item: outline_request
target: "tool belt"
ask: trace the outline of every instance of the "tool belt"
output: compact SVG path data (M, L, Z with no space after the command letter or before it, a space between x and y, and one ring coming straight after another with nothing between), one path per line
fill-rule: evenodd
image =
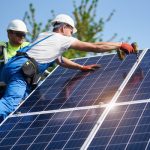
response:
M17 52L17 56L24 56L28 58L28 60L22 65L21 70L27 83L33 87L34 88L37 86L41 78L41 76L38 69L38 65L35 59L28 56L27 53L23 52Z

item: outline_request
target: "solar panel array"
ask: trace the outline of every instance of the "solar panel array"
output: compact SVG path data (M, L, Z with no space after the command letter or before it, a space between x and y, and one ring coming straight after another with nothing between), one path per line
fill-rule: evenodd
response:
M17 110L4 121L0 127L0 149L25 150L27 149L32 150L40 150L47 149L45 150L64 149L68 150L87 149L91 150L102 149L112 150L127 149L134 149L139 150L150 149L150 88L149 78L150 74L150 50L146 50L140 53L138 62L136 59L136 55L128 55L124 61L119 60L116 54L115 54L78 59L74 60L75 62L86 65L91 64L99 64L102 66L98 70L91 72L84 72L58 67L18 108ZM114 101L113 106L109 105Z
M78 107L85 106L89 106L98 104L102 102L106 103L110 101L117 90L125 78L124 74L127 74L135 62L136 57L129 56L125 61L120 61L116 55L109 55L101 57L103 56L81 59L83 60L76 60L77 63L81 63L85 65L92 64L96 63L101 65L101 68L93 72L87 72L85 73L78 71L66 69L60 67L54 71L52 75L28 98L28 100L16 111L24 113L31 112L45 111L59 109Z

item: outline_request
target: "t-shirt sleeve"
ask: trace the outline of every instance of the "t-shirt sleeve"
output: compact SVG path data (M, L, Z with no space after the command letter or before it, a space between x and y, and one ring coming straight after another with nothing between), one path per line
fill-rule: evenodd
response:
M71 44L77 40L76 38L72 37L63 36L62 40L61 38L61 43L62 51L64 51L68 49L71 45Z

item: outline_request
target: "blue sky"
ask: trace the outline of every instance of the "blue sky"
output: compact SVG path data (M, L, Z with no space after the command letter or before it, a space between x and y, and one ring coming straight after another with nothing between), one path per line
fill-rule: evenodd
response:
M150 47L150 12L149 13L150 0L99 0L97 11L97 18L103 17L105 20L111 12L115 9L116 11L110 22L108 22L105 26L103 33L103 40L106 41L115 33L119 34L118 35L116 39L114 40L115 42L120 41L121 38L127 39L127 37L131 37L131 38L130 42L137 41L140 49L146 48ZM72 16L73 6L73 0L1 0L1 6L0 21L1 19L0 28L0 40L7 40L6 28L10 20L18 18L18 19L22 19L24 15L25 11L27 11L30 3L33 3L35 8L36 8L36 17L37 21L45 23L51 16L50 10L54 10L56 14L62 13L66 13ZM81 0L77 0L75 1L79 4Z

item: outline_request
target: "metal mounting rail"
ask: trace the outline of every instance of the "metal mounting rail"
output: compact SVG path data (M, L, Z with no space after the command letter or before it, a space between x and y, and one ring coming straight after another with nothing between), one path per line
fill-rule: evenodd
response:
M44 114L57 113L61 113L71 111L83 110L90 109L104 108L108 107L109 104L106 103L106 104L95 105L91 106L85 106L81 107L69 108L63 109L53 110L43 111L37 112L21 113L11 115L11 117L19 117L24 116L39 115ZM138 104L149 102L150 102L150 99L143 99L145 100L130 101L126 102L122 102L116 103L113 105L114 107L117 106L127 105Z

